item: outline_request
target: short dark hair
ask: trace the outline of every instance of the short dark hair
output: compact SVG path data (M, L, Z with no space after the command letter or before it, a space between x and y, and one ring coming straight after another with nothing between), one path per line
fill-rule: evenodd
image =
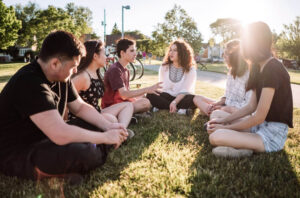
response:
M133 40L127 39L120 39L117 43L117 54L120 59L121 57L121 51L127 52L126 51L131 45L135 45L135 42Z
M86 52L84 47L82 43L72 34L68 32L62 31L57 31L50 33L44 40L39 54L39 58L43 61L47 62L50 58L56 57L60 57L66 59L71 59L76 56L85 56Z

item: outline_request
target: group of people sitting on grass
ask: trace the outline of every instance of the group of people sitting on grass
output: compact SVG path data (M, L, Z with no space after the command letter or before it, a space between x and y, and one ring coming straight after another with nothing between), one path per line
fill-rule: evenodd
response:
M229 69L225 94L218 101L199 95L195 95L197 72L193 51L189 44L181 39L171 43L159 71L159 82L151 86L135 90L129 89L129 72L126 66L136 58L135 43L128 39L120 39L117 44L117 54L120 60L109 67L103 80L98 70L106 64L105 45L100 41L88 41L83 44L68 32L58 31L50 33L44 40L37 60L23 67L13 75L2 91L0 97L0 171L7 175L27 178L62 177L70 179L78 178L82 174L102 165L105 161L110 150L118 147L125 141L134 136L134 132L128 128L133 116L139 113L166 109L171 113L188 114L198 107L202 114L209 116L209 120L205 125L211 144L216 147L212 151L215 156L236 157L249 156L254 152L272 152L282 150L287 137L288 128L292 127L293 105L289 74L272 52L272 34L267 24L260 22L249 24L240 40L231 40L225 45L224 59ZM101 108L98 103L101 98Z

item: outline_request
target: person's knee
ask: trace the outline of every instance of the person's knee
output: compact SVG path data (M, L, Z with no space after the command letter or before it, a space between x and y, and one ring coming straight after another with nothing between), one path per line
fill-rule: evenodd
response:
M223 139L224 139L223 130L221 129L219 129L217 130L211 134L209 136L209 140L210 144L215 146L222 145Z
M210 118L211 119L220 118L222 114L222 111L220 110L215 110L211 113Z
M135 105L135 109L137 109L141 111L146 111L150 110L151 105L150 101L146 98L142 98L141 100L140 98L138 102L133 105Z
M73 152L75 152L77 157L78 163L82 163L84 171L87 171L96 168L96 167L101 165L104 164L106 158L106 154L99 148L94 144L86 143L80 143L78 144L73 144L72 147Z
M195 105L197 101L201 100L200 96L197 96L197 95L193 97L193 101Z

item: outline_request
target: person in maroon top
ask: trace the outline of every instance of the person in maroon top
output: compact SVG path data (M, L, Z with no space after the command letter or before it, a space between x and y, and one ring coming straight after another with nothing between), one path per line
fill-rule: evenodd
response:
M127 39L120 39L117 44L117 54L120 60L114 64L110 66L110 68L106 71L104 79L105 88L105 92L101 102L101 107L105 108L117 103L128 101L132 102L134 107L134 113L141 113L150 110L151 106L150 101L144 97L145 94L150 93L157 94L157 93L161 87L160 84L162 83L157 83L149 87L144 88L136 90L130 90L129 83L129 72L126 67L129 63L134 61L136 57L136 52L135 45L134 41Z
M253 90L252 97L247 105L241 109L225 117L211 120L208 127L209 139L211 144L218 147L213 149L213 153L217 156L237 157L250 155L254 152L274 152L283 149L285 142L287 138L288 128L293 128L293 102L290 81L290 77L287 71L281 62L273 56L271 48L272 44L272 33L268 25L262 22L256 22L251 24L246 28L241 41L242 53L246 60L250 62L251 66L250 74L246 90Z

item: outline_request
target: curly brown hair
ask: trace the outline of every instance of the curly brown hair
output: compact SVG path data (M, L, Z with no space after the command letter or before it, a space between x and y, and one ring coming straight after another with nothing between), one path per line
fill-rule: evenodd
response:
M170 60L169 53L170 49L172 45L176 45L178 54L178 62L180 66L184 69L184 72L189 72L190 68L195 65L194 56L194 54L193 50L189 44L183 40L182 39L178 39L178 40L172 42L169 46L166 52L166 54L163 61L163 66L172 64L174 62Z

